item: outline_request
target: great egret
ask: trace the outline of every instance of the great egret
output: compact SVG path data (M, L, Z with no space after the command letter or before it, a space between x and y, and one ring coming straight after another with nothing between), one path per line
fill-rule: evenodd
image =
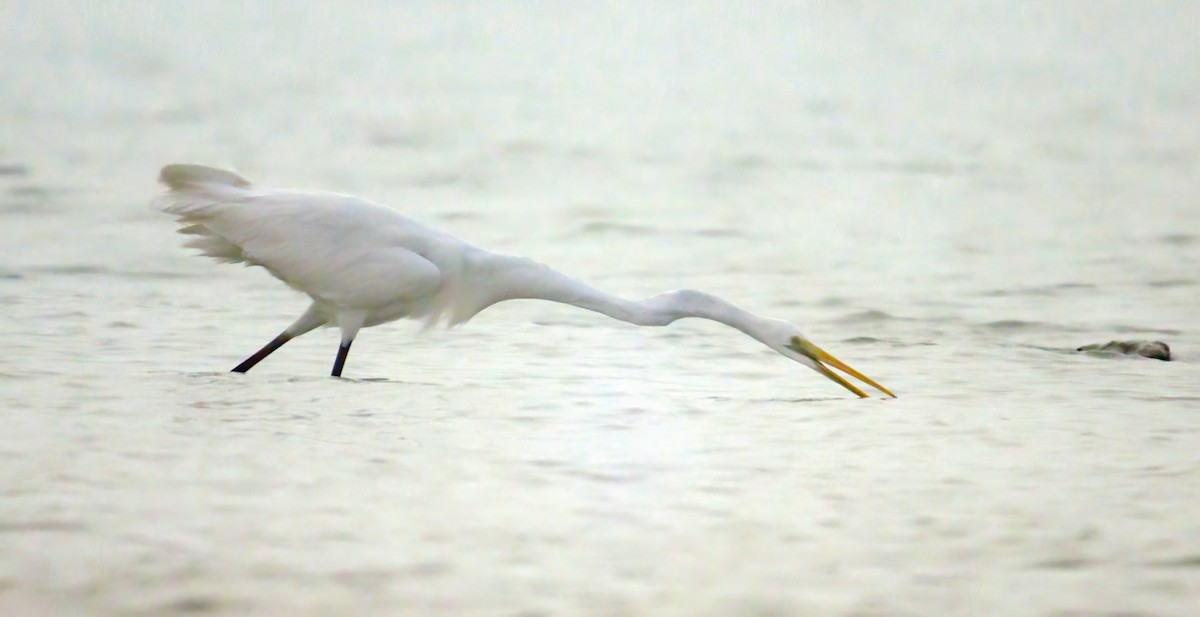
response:
M169 189L154 200L155 207L179 218L181 232L195 237L185 244L219 261L261 266L289 286L308 295L313 301L302 315L275 338L232 370L244 373L288 341L321 326L339 326L341 340L331 375L341 376L350 347L360 329L404 318L423 319L427 326L461 324L495 303L515 299L540 299L573 305L639 326L664 326L686 317L709 319L733 327L790 359L809 367L861 397L868 395L826 366L835 367L893 397L891 392L813 344L791 323L750 313L716 296L693 290L671 291L637 302L606 293L531 260L489 252L410 219L388 207L346 195L260 188L231 171L190 164L174 164L163 167L159 179Z

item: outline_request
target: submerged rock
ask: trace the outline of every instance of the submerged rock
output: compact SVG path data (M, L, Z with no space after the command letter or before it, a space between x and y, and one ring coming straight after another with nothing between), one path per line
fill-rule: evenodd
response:
M1128 355L1139 355L1144 357L1166 361L1171 361L1170 349L1166 343L1159 341L1118 341L1114 340L1107 343L1087 345L1077 348L1076 351L1083 352L1104 352Z

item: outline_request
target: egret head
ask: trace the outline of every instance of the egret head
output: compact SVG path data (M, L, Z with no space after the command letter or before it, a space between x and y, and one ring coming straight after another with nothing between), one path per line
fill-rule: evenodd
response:
M816 371L862 398L869 396L828 367L833 367L865 383L894 398L893 393L809 341L796 326L788 322L751 313L713 295L693 290L679 290L658 295L645 300L634 324L662 326L685 317L699 317L723 323L740 331L764 344L778 353Z
M798 332L791 326L785 335L766 344L779 353L814 370L852 392L861 398L868 398L867 394L834 371L830 367L835 368L875 388L891 397L896 398L892 392L817 346Z

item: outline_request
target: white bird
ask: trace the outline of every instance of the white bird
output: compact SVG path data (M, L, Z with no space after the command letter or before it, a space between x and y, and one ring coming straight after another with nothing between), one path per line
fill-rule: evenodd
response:
M668 292L637 302L606 293L531 260L490 252L403 216L392 208L351 196L329 193L259 188L231 171L190 164L174 164L163 167L159 179L169 189L154 200L155 207L178 218L181 233L196 236L185 244L221 262L261 266L278 279L311 298L311 304L299 318L265 346L231 370L243 374L288 341L321 326L338 326L342 336L331 375L341 376L350 347L360 329L404 318L424 319L426 326L461 324L495 303L516 299L540 299L573 305L639 326L664 326L688 316L712 320L739 330L787 358L807 366L863 398L867 394L826 367L826 363L894 397L891 392L811 343L793 324L748 312L718 297L691 289Z

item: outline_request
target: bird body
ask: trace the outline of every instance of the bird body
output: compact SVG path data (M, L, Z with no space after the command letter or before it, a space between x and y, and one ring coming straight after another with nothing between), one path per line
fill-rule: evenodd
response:
M461 324L495 303L516 299L543 299L577 306L640 326L664 326L687 316L722 322L754 338L783 355L817 370L862 397L867 395L821 365L822 360L887 393L892 394L810 343L792 324L745 311L716 296L693 290L670 291L639 302L608 294L532 260L490 252L407 217L392 208L349 195L262 188L229 171L196 165L176 164L163 167L159 179L169 189L154 200L155 207L178 218L182 233L195 236L185 244L218 261L260 266L291 287L309 296L312 302L304 314L267 345L233 370L243 373L291 339L321 326L339 326L342 336L333 374L340 377L350 345L360 329L404 318L423 320L426 327Z

